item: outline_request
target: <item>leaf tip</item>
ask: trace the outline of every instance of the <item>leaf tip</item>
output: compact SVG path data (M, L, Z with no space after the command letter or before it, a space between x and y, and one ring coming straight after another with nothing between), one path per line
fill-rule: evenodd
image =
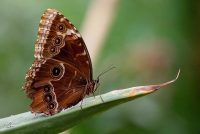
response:
M166 86L175 82L179 77L180 73L180 69L179 69L177 74L175 78L175 79L172 80L161 84L159 86L161 87Z
M140 86L131 88L133 89L129 94L128 96L144 95L147 94L152 93L156 91L162 87L166 86L175 82L178 78L180 73L180 69L179 69L177 74L175 78L175 79L172 80L161 84L154 85Z

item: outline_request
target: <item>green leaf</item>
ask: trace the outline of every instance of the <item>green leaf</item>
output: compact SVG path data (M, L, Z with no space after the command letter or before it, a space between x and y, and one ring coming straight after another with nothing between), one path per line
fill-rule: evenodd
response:
M122 103L124 103L132 100L141 96L143 96L154 92L160 88L164 86L168 85L174 82L178 77L180 71L179 71L176 78L174 80L164 83L156 85L141 86L135 87L119 90L112 91L102 95L94 97L87 98L83 100L82 106L81 110L80 103L73 107L67 109L53 116L48 116L48 117L43 114L34 114L30 112L23 113L16 115L0 119L0 133L2 134L6 134L10 133L14 134L29 133L38 133L42 134L45 133L52 134L61 132L66 130L74 126L81 121L96 114L107 110Z

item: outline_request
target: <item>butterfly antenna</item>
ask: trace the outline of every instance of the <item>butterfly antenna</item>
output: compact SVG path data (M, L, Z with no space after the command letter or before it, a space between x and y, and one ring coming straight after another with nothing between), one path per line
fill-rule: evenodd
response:
M112 65L110 66L101 73L98 75L97 79L99 79L99 77L103 75L113 69L117 67L114 66Z

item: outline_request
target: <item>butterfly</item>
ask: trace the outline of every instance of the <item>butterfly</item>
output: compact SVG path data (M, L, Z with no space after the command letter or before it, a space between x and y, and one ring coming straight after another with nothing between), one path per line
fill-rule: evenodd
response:
M32 99L31 108L31 112L36 113L43 113L47 115L53 115L65 109L75 105L81 101L85 96L95 92L99 84L99 77L95 80L93 80L93 76L91 59L85 44L79 32L69 20L62 14L58 11L54 9L47 9L42 16L40 21L38 33L37 38L35 45L34 61L32 65L26 74L25 81L23 88L27 96Z

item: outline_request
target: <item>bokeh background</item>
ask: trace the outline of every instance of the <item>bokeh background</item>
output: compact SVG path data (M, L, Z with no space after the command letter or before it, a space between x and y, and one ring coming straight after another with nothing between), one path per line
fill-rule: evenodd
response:
M160 83L174 78L179 68L181 69L180 77L175 84L169 86L153 94L119 106L99 115L82 122L75 127L64 133L79 134L85 133L90 134L155 134L200 134L200 87L199 85L200 77L200 1L192 0L73 0L14 0L1 0L0 3L0 118L24 112L29 111L28 105L32 102L24 95L22 88L25 74L34 59L34 45L36 38L40 17L47 8L55 8L62 12L66 17L72 21L82 34L88 47L93 62L94 74L94 78L108 66L113 65L117 68L104 75L101 79L101 85L98 89L103 93L113 90L135 86Z

